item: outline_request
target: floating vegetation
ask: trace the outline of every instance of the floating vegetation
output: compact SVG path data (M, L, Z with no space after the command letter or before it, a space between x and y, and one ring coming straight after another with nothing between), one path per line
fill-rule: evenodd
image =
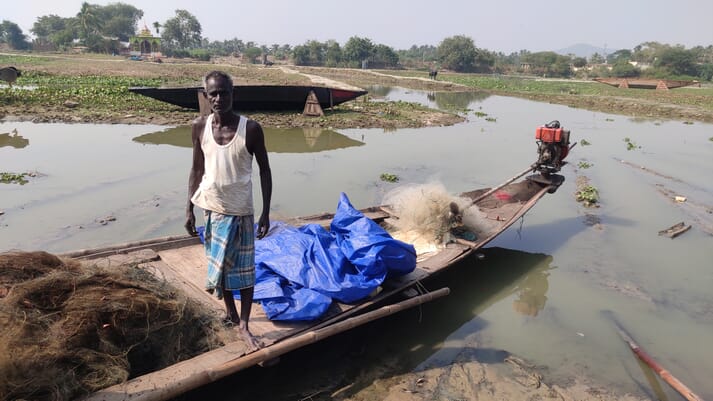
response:
M713 141L713 137L711 137L710 136L709 141Z
M579 143L583 146L587 146L592 144L591 143L585 139L581 139Z
M691 121L684 121L683 124L689 125L693 125L694 123Z
M0 183L9 184L14 184L12 183L23 185L29 182L25 177L33 177L36 175L33 173L20 173L4 172L0 172Z
M586 207L595 207L597 204L599 199L598 190L594 187L590 185L585 185L578 189L575 195L577 201L581 203Z
M609 122L613 122L615 120L612 118L606 118L605 121Z
M593 166L594 165L585 161L581 161L578 163L578 167L583 169L587 169Z
M496 118L492 117L486 117L485 120L489 122L496 122L497 120Z
M382 173L380 176L381 181L390 182L394 183L399 181L399 177L397 175L389 173Z
M476 117L480 117L480 118L488 116L488 114L484 112L479 111L475 111L477 112L474 112L474 114Z
M627 145L627 150L633 150L639 148L641 148L642 147L638 145L629 138L627 137L623 139L625 140L624 141Z

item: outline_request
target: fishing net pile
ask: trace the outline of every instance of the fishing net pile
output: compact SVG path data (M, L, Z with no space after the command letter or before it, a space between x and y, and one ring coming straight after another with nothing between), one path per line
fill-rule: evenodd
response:
M487 219L486 215L475 206L469 198L454 196L449 193L441 183L433 183L409 185L396 187L385 195L383 203L389 206L399 218L387 220L389 232L394 238L413 244L416 248L418 254L436 251L441 246L452 239L452 232L455 228L463 232L468 232L471 236L465 239L471 240L488 235L495 229L495 224Z
M26 399L31 400L69 400L186 359L219 345L215 332L216 319L202 311L199 306L147 271L136 267L126 266L103 269L60 258L44 252L14 252L0 254L0 350L0 400Z

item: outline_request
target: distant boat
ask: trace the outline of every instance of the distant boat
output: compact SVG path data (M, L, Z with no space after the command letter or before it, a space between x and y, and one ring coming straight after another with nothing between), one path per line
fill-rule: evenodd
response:
M659 89L664 90L687 86L696 85L700 86L700 82L695 80L678 80L656 79L634 78L595 78L594 80L598 82L621 88L655 89Z
M287 111L291 110L302 111L310 91L314 92L322 108L329 108L354 99L368 93L367 91L315 86L307 86L257 85L235 85L234 91L233 109L237 111ZM194 87L130 87L129 91L182 107L199 111L199 103L198 94L204 90L201 86Z

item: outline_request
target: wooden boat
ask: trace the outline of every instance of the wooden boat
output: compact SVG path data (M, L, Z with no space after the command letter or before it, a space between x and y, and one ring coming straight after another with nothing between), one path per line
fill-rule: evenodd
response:
M280 355L365 323L445 295L450 291L446 287L423 294L424 280L441 272L472 254L495 238L523 216L547 193L554 193L564 180L560 175L550 175L546 178L533 175L518 181L530 169L496 187L476 190L461 194L478 207L489 223L488 228L473 241L458 238L436 249L418 255L415 270L408 274L386 280L379 291L354 304L333 303L325 315L316 321L280 323L268 320L261 307L255 303L250 321L251 332L263 343L263 348L247 354L243 342L236 341L193 358L91 394L86 400L166 400L249 367L272 360ZM223 304L203 289L206 265L203 247L198 238L185 235L143 241L102 248L77 251L61 255L95 263L114 265L129 261L151 268L193 298L220 314L224 313ZM375 206L360 210L366 217L382 225L388 218L399 218L389 206ZM328 226L335 214L326 213L311 216L294 218L285 222L298 227L309 223Z
M656 79L634 78L595 78L594 80L598 82L621 88L655 89L662 90L672 89L685 86L698 85L700 88L700 82L695 80L676 80Z
M354 99L367 93L363 90L353 90L318 86L276 85L235 85L234 92L233 109L237 111L274 111L303 110L309 93L314 92L322 108L329 108ZM203 92L203 87L197 86L195 87L130 87L129 91L188 109L199 110L199 103L198 94Z

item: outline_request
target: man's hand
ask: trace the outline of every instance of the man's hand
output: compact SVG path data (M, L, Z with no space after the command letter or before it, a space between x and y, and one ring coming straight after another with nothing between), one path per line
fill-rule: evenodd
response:
M197 236L198 235L197 231L195 227L195 216L193 212L187 212L187 217L186 222L184 226L189 235L193 236Z
M257 234L257 239L261 239L265 237L268 233L270 226L269 216L267 215L261 215L261 216L258 223Z

